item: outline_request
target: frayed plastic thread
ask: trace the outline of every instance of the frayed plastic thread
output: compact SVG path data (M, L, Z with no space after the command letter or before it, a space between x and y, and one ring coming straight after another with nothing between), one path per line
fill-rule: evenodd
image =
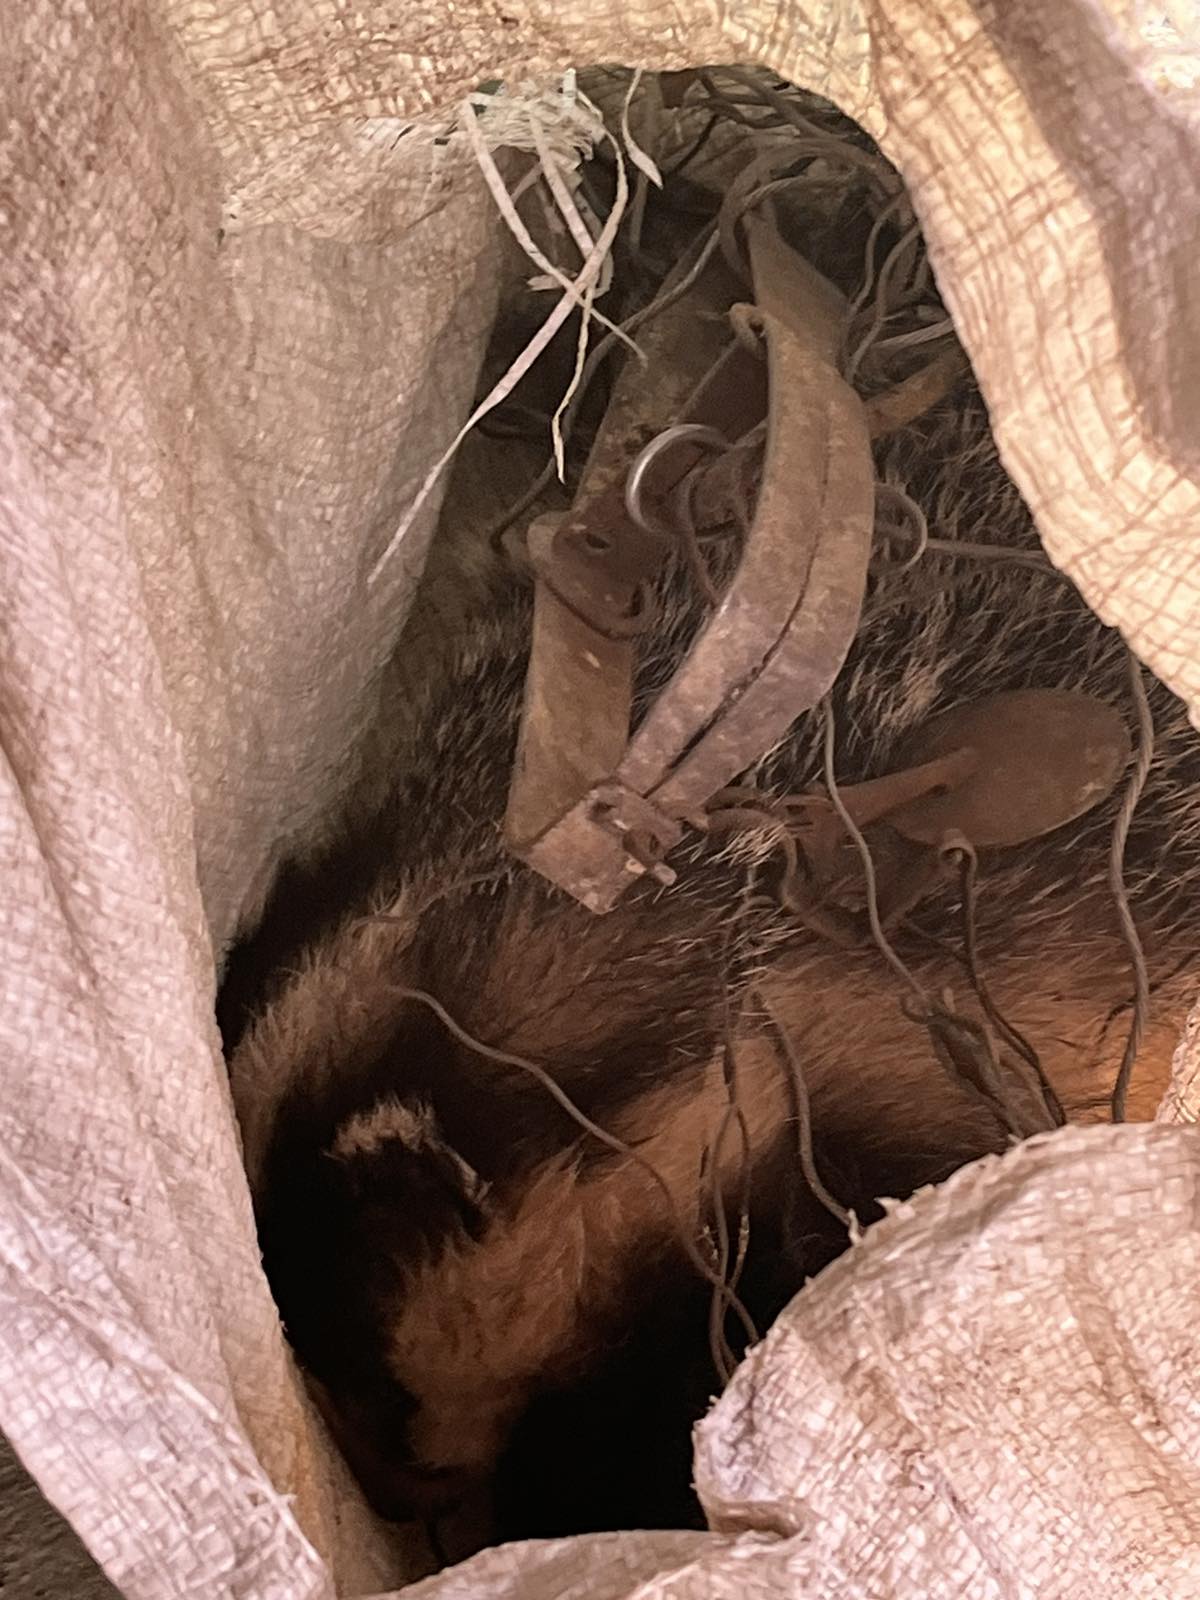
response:
M488 98L476 96L462 103L461 126L502 217L530 259L565 290L538 332L470 415L424 478L415 497L368 577L368 586L373 586L412 526L464 439L480 420L505 399L542 354L577 307L583 314L580 350L565 401L555 416L555 462L562 471L561 419L580 381L586 356L587 327L593 315L640 356L629 335L595 312L591 304L603 264L608 258L628 200L628 181L619 144L604 128L598 112L585 101L595 120L595 135L610 140L616 156L617 190L613 206L574 280L559 271L537 246L521 220L481 131L475 104L489 105ZM537 120L537 109L531 107L530 119Z
M631 164L658 188L662 189L662 178L658 166L640 147L634 139L630 128L629 117L632 102L643 75L643 70L639 68L633 74L623 103L620 127L622 144Z

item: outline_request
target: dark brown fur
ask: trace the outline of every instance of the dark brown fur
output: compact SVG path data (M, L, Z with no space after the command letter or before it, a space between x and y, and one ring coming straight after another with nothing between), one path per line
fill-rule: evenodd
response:
M592 1141L520 1070L481 1058L399 988L430 991L475 1038L545 1065L587 1114L635 1144L660 1170L691 1229L713 1219L698 1178L724 1107L721 1057L727 989L739 1009L736 1056L753 1151L754 1202L746 1296L764 1321L846 1242L795 1169L793 1097L759 1010L763 994L796 1042L812 1099L818 1162L827 1186L869 1221L878 1196L904 1194L1005 1143L1001 1128L945 1075L922 1028L901 1012L902 987L871 948L849 957L804 930L763 897L737 912L749 869L772 876L770 837L689 843L670 892L643 884L611 915L597 919L505 857L499 835L523 675L528 597L516 582L499 580L491 617L465 641L451 672L430 686L410 764L381 808L357 819L326 857L284 878L257 942L235 959L225 997L225 1023L267 1270L297 1353L317 1380L349 1454L380 1509L398 1516L444 1502L500 1465L500 1530L513 1534L690 1518L688 1426L715 1387L706 1341L707 1291L683 1256L664 1201L642 1169ZM842 782L886 772L905 738L938 710L1010 687L1078 687L1125 705L1124 651L1065 584L1018 567L972 567L934 558L876 585L835 697ZM1086 1115L1106 1098L1122 1045L1132 983L1103 876L1116 799L1034 845L985 860L979 931L983 962L998 1003L1032 1040L1069 1110ZM1158 758L1129 843L1131 893L1149 951L1157 1005L1134 1083L1133 1114L1151 1113L1196 976L1197 745L1180 706L1157 685ZM880 468L921 500L935 535L1033 546L1029 517L995 457L981 403L970 388L888 449ZM921 981L970 1005L960 962L957 893L949 886L924 902L897 940ZM793 791L819 778L818 726L806 717L755 776L767 789ZM697 617L677 596L642 672L645 697L666 678ZM727 1204L739 1174L731 1147L721 1163ZM246 1032L252 994L267 999Z

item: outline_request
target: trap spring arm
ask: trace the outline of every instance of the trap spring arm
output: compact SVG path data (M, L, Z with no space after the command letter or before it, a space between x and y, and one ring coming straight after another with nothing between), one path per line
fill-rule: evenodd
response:
M533 651L505 834L512 851L595 912L610 910L631 882L647 871L668 885L674 876L663 859L710 797L767 751L833 684L858 626L873 524L873 467L863 406L836 370L836 350L845 307L834 289L782 243L770 222L753 217L747 227L759 323L766 343L769 400L762 482L738 571L676 675L629 741L636 603L665 557L667 545L630 521L622 488L633 449L645 443L645 404L635 427L636 406L601 434L575 508L556 529L532 528L529 549L537 575ZM713 367L681 411L688 422L750 425L762 411L760 362L737 346L738 356ZM684 390L700 362L695 306L660 334L656 360L681 362L673 390ZM697 459L672 452L676 483ZM661 415L660 428L681 415Z

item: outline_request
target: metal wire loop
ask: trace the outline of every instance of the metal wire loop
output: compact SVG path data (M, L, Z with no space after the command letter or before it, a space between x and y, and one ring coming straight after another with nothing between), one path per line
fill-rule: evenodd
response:
M673 536L676 530L672 526L649 515L642 502L646 474L666 450L684 442L720 450L729 449L729 442L719 430L702 424L676 424L662 431L644 447L635 459L627 477L624 497L626 510L631 519L642 531L655 536Z
M928 525L924 511L914 499L897 485L879 480L875 486L877 507L881 501L899 512L908 526L901 528L890 522L882 527L886 535L894 537L898 534L906 534L913 546L909 554L900 560L876 558L872 570L885 570L898 574L907 572L919 562L927 552L930 543Z

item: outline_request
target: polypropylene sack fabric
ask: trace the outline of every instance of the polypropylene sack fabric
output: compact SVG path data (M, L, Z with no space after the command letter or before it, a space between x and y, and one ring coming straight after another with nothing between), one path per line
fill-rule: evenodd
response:
M1133 24L1084 1L672 4L473 0L433 9L384 0L26 0L2 50L0 321L0 845L6 895L0 930L0 1422L45 1490L130 1600L186 1595L297 1599L384 1590L413 1573L418 1556L370 1517L302 1397L261 1271L212 1013L216 963L286 845L312 836L338 788L420 568L434 500L373 586L365 578L468 406L496 293L499 223L468 150L427 136L420 121L485 79L526 79L603 59L658 67L754 60L830 95L880 139L911 185L939 278L984 387L1005 459L1034 509L1051 555L1173 688L1200 703L1193 549L1200 499L1196 313L1197 123L1191 91L1157 71ZM581 1595L601 1594L619 1547L629 1593L719 1594L833 1592L852 1554L867 1587L893 1572L896 1595L1091 1594L1099 1587L1088 1539L1101 1523L1132 1532L1138 1594L1189 1594L1181 1549L1195 1497L1181 1432L1134 1408L1137 1459L1110 1445L1095 1390L1035 1357L1079 1259L1028 1247L1021 1221L1104 1216L1095 1251L1117 1248L1117 1220L1136 1231L1140 1291L1156 1309L1155 1366L1125 1341L1126 1370L1185 1414L1192 1371L1189 1205L1149 1223L1146 1196L1191 1195L1195 1135L1170 1128L1054 1140L1035 1157L1056 1179L1014 1186L997 1167L969 1175L995 1241L1012 1240L1002 1277L1013 1321L1010 1375L1062 1428L1016 1463L1006 1433L979 1428L947 1455L933 1520L881 1521L874 1481L898 1399L884 1384L854 1398L878 1447L828 1458L845 1495L800 1534L773 1503L804 1504L802 1441L778 1438L814 1378L789 1329L809 1326L885 1246L883 1232L805 1294L722 1403L745 1450L700 1456L706 1494L735 1540L636 1536L589 1564L584 1546L479 1557L515 1597L561 1558ZM906 1249L905 1293L980 1294L952 1239L956 1216L931 1197ZM1079 1296L1064 1350L1115 1339L1116 1308L1108 1291ZM984 1415L1000 1351L942 1371L970 1416ZM1009 1472L1015 1491L1038 1479L1043 1521L980 1515L981 1484L1002 1501ZM1028 1530L1055 1529L1057 1589L1025 1563ZM922 1439L948 1417L921 1385L902 1398ZM1186 1050L1173 1115L1188 1116ZM1071 1467L1095 1433L1094 1472ZM748 1384L777 1400L737 1408Z
M1080 1600L1190 1600L1200 1594L1200 1416L1194 1375L1200 1348L1193 1288L1200 1263L1200 1131L1148 1126L1069 1130L975 1165L895 1211L796 1299L742 1366L697 1435L697 1483L714 1532L704 1535L623 1534L618 1565L610 1536L490 1551L413 1591L422 1600L701 1600L782 1597L792 1600Z

